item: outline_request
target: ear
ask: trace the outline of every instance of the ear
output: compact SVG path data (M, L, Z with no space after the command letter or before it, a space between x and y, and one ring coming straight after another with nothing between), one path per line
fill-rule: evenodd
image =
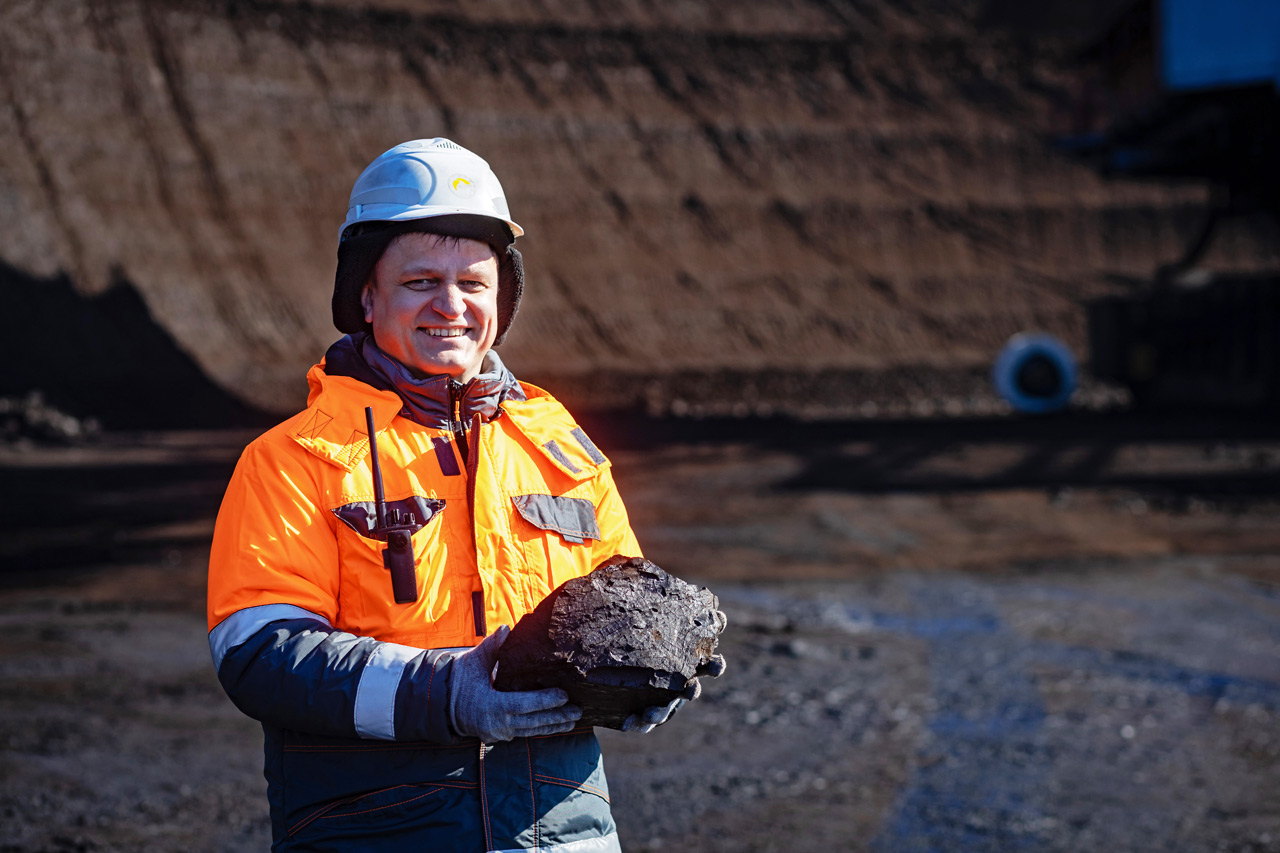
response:
M372 324L374 299L373 289L375 285L372 279L366 283L362 289L360 299L364 314L364 319L366 323Z

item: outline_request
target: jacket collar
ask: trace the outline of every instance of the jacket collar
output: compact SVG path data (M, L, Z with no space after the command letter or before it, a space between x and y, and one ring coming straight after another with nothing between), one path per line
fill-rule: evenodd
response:
M486 353L483 372L466 383L457 383L446 375L434 375L420 379L413 376L402 364L383 353L367 333L357 333L344 337L332 345L325 355L324 368L326 375L350 377L381 391L393 391L404 404L399 414L424 426L448 430L458 430L478 415L486 422L498 417L504 400L521 401L526 399L520 385L495 352Z

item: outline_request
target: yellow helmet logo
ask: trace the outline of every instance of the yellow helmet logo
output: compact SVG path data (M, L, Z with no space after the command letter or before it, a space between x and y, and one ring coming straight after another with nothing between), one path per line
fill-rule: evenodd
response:
M469 199L475 195L477 188L472 179L463 174L457 173L449 177L449 184L454 193L459 197L465 199Z

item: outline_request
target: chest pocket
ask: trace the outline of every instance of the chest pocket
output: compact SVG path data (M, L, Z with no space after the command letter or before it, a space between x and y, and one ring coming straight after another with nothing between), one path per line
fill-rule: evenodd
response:
M540 494L512 495L512 502L521 523L513 523L513 532L523 545L530 575L539 582L538 599L568 579L588 573L592 568L593 542L601 539L594 503L588 499Z
M355 501L330 510L343 523L337 527L340 578L339 619L343 630L409 645L433 647L438 643L453 644L461 637L470 636L470 575L445 571L448 554L466 544L457 541L457 530L469 531L469 524L445 523L449 518L444 499L415 496L386 502L386 522L407 525L411 533L418 597L415 602L402 604L395 602L390 575L385 569L382 556L386 533L376 531L377 515L374 501Z
M416 533L428 524L434 516L441 512L445 506L445 500L413 496L407 499L385 502L386 517L390 523L394 512L398 513L402 523L411 524L411 533ZM376 507L373 501L360 501L344 505L333 510L340 520L362 537L386 541L386 533L375 530L377 522Z

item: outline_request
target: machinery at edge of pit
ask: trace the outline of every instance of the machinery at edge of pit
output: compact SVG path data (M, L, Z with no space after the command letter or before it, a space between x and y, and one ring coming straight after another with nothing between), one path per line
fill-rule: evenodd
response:
M1203 228L1178 260L1161 268L1134 293L1099 298L1086 303L1090 371L1094 377L1128 387L1138 405L1280 411L1280 270L1219 274L1197 267L1224 219L1261 214L1280 224L1280 3L1275 0L1138 0L1127 7L1083 56L1097 78L1082 92L1079 123L1100 128L1059 139L1056 144L1108 176L1208 181L1211 200ZM1054 352L1052 341L1016 335L992 371L1000 393L1021 411L1049 411L1065 406L1074 367L1069 353Z

